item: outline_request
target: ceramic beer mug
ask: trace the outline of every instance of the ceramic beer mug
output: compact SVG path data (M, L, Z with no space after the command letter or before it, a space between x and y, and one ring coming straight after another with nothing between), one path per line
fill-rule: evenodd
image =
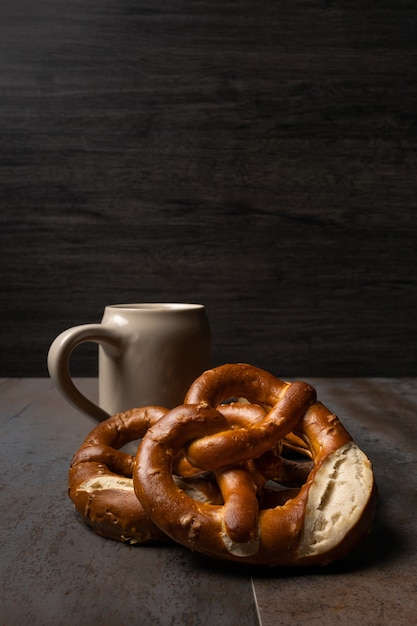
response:
M66 399L78 409L97 420L101 421L119 412L141 406L155 405L172 408L183 403L186 391L195 378L210 367L211 351L210 328L204 305L172 303L140 303L134 304L120 304L106 306L101 323L76 326L61 333L52 343L48 355L48 367L50 375L56 386ZM98 342L99 406L84 396L76 387L71 379L69 364L72 351L83 342Z

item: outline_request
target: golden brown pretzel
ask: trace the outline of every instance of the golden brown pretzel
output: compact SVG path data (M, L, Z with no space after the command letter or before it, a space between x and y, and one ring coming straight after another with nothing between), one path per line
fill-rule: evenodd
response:
M133 457L119 450L125 444L143 437L150 426L167 413L167 409L160 407L145 407L120 413L99 424L87 437L72 459L69 474L69 488L68 493L78 512L97 534L131 544L148 542L156 540L167 540L166 536L148 517L134 493L132 478Z
M194 383L186 397L187 404L170 411L147 432L135 459L133 477L135 491L144 508L158 527L179 543L211 556L250 564L286 565L325 564L344 555L352 549L369 529L374 514L376 493L371 465L335 416L316 400L314 390L306 383L283 383L269 374L245 364L212 369ZM252 471L258 462L260 474L275 473L270 459L265 458L291 430L304 443L313 461L306 482L299 488L275 495L260 493L259 481ZM223 506L209 502L200 503L190 498L176 484L172 474L173 462L184 450L192 465L216 472L224 502ZM265 417L246 428L232 426L221 412L221 402L232 396L242 397L272 408Z

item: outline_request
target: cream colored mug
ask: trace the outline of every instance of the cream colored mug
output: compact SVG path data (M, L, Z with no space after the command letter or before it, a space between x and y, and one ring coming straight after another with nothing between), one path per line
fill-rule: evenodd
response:
M209 323L204 305L198 304L164 303L139 303L135 304L119 304L106 306L101 323L76 326L61 333L52 343L48 355L48 367L50 375L57 388L70 403L83 412L97 420L101 421L119 412L140 406L155 405L171 408L183 403L186 391L195 378L210 367L211 353L211 337ZM71 352L83 342L98 342L98 406L79 391L72 380L69 365Z

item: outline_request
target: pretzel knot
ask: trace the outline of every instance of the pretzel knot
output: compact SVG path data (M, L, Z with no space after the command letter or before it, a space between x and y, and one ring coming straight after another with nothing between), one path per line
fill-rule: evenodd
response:
M168 412L147 431L139 448L133 466L133 483L136 495L150 519L170 538L194 550L218 558L254 564L281 565L325 564L348 553L369 529L375 510L376 492L371 464L335 416L316 400L315 389L303 382L285 383L263 371L245 364L227 366L208 371L191 386L183 405ZM215 475L223 499L219 502L201 501L187 494L175 478L182 465L190 472ZM281 455L282 448L295 448L308 458L304 463L295 463ZM245 403L223 404L233 396L245 398ZM284 488L270 488L270 480L279 480Z

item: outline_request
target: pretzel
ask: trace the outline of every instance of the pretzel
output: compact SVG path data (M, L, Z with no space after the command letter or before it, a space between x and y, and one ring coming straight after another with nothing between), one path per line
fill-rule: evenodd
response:
M315 390L305 383L285 383L266 372L245 364L223 366L204 373L191 387L185 399L185 404L170 411L147 431L134 461L133 480L135 491L145 510L157 526L172 539L194 550L213 557L256 565L283 566L325 564L343 556L355 547L369 530L375 510L376 490L371 464L335 416L315 398ZM178 487L172 475L174 460L185 454L188 464L215 474L223 497L224 504L195 501ZM273 491L265 488L267 479L281 473L286 461L277 460L274 468L273 458L279 458L280 442L292 432L298 446L311 460L295 481L304 481L302 485ZM263 418L245 424L229 422L222 403L233 396L242 397L263 407L270 407Z
M144 510L134 492L132 477L133 456L119 450L125 444L141 438L151 426L157 422L169 410L162 407L149 406L134 409L118 414L99 424L87 437L72 459L69 474L69 495L79 513L98 535L131 544L168 541L168 537L154 524ZM216 485L202 476L176 478L178 486L194 497L208 499L213 502L219 501L220 496Z
M167 409L160 407L147 407L120 413L100 423L87 437L72 459L69 474L69 496L81 516L93 529L98 535L132 544L168 539L151 520L146 514L134 493L132 478L133 456L118 449L127 443L143 437L148 428L166 413Z

